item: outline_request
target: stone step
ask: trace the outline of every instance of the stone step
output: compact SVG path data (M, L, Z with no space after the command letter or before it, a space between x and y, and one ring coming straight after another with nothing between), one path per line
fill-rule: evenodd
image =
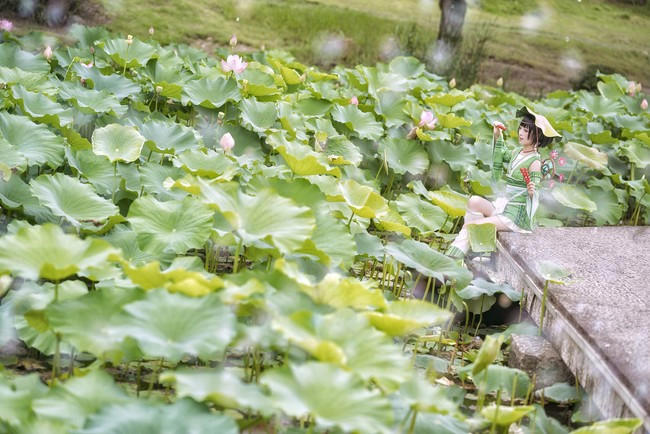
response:
M567 269L571 273L565 285L549 284L543 328L544 335L560 355L562 359L588 393L605 418L636 417L643 419L645 431L650 433L650 227L587 227L583 228L537 228L533 234L499 233L493 272L515 288L524 290L523 305L535 322L539 325L544 282L536 267L540 261L550 261Z

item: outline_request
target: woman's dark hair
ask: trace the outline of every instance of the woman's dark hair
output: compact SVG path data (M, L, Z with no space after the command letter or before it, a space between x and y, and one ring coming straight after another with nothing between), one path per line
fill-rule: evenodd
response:
M544 135L541 129L535 125L535 119L533 115L525 114L522 119L520 123L520 127L523 126L527 128L528 132L528 138L532 139L533 143L537 143L539 148L544 147L548 145L552 142L553 138L544 136Z

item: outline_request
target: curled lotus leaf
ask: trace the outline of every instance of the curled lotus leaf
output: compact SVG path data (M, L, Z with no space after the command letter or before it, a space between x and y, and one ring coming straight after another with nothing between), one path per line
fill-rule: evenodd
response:
M146 290L158 288L164 288L171 292L178 292L190 296L203 296L213 292L223 287L223 280L217 276L211 276L200 272L188 270L181 268L173 268L161 271L159 261L154 261L139 267L133 267L126 261L121 261L125 274L130 278L133 283Z
M591 168L602 171L607 169L608 159L607 154L594 147L592 147L575 142L567 142L564 147L564 151L568 157L572 158L582 163Z
M388 306L383 312L375 311L365 313L374 327L392 336L402 336L422 328L441 324L450 319L452 316L451 312L444 310L439 307L423 301L414 299L406 299L392 302Z

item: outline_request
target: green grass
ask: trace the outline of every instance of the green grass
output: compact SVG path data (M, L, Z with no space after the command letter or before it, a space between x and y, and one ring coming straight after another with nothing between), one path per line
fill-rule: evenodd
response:
M436 39L439 16L437 1L403 0L269 0L194 0L118 2L103 0L112 19L108 27L117 31L145 37L148 27L155 26L157 39L164 41L207 42L207 47L226 44L231 34L236 34L243 45L240 49L281 48L289 50L303 62L318 63L321 59L314 49L314 42L326 32L341 36L345 42L347 52L338 62L349 66L360 63L371 64L381 59L381 46L391 35L405 51L422 56ZM465 34L470 34L486 22L493 22L491 39L487 46L488 54L497 67L489 80L495 80L499 74L507 74L508 68L522 65L567 86L575 73L564 66L563 59L569 57L578 59L583 65L602 64L650 86L650 33L644 30L650 27L650 5L634 6L597 0L483 0L480 7L470 6L467 12ZM522 14L529 13L543 7L548 18L536 30L524 31L521 26ZM535 87L524 74L510 77L510 88L523 91L528 87Z

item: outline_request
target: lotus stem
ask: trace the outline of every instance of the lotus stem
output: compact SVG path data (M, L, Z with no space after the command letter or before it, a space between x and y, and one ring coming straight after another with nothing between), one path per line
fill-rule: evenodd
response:
M513 406L515 405L516 394L516 390L518 381L518 375L516 372L513 380L513 384L511 396L511 401L510 405Z
M235 253L233 265L233 274L237 273L238 269L239 261L239 256L242 245L243 240L241 239L240 239L235 251Z
M496 427L496 423L498 416L499 409L501 400L501 388L499 388L497 392L496 403L496 408L494 417L490 431L490 434L491 434L495 433Z
M380 285L384 290L384 285L387 269L387 259L385 255L382 269L382 278L381 280Z
M412 288L411 294L412 296L415 292L415 290L420 279L422 275L423 274L419 273L418 274L415 281L413 285L413 290ZM423 301L425 298L425 297L423 297ZM426 294L424 295L426 296Z
M141 384L141 370L142 368L141 361L138 361L138 364L136 370L136 397L140 398L139 397Z
M478 322L474 335L475 337L478 333L478 331L482 321L483 311L483 307L485 296L485 294L484 293L481 297L481 301L479 317Z
M522 313L523 309L523 305L525 304L524 293L524 287L522 286L520 299L519 303L520 305L518 322L521 322Z
M540 336L542 335L544 318L546 309L546 302L548 289L548 285L549 281L545 279L545 283L544 285L542 303L541 308L539 325L538 334Z
M634 210L632 214L632 216L634 219L634 226L638 225L638 221L640 213L641 207L641 202L645 196L647 192L644 192L640 199L637 202Z
M634 181L635 177L635 163L631 162L630 165L630 180L633 181Z
M412 416L411 415L411 420L408 432L408 434L413 434L414 432L415 424L417 416L417 410L414 410Z
M117 179L117 159L114 163L114 178ZM116 192L114 187L112 195L112 201L114 204L115 200L115 194Z
M164 361L164 358L161 357L160 362L157 368L152 372L152 376L151 381L148 388L148 396L150 397L153 390L154 383L158 382L158 376L162 369Z
M399 279L399 275L401 268L402 264L398 262L398 264L396 272L393 276L392 288L392 292L397 296L399 295L396 292L397 287L397 283Z
M576 168L578 164L578 161L576 160L570 173L568 178L567 179L567 184L569 184L570 183L573 176Z

